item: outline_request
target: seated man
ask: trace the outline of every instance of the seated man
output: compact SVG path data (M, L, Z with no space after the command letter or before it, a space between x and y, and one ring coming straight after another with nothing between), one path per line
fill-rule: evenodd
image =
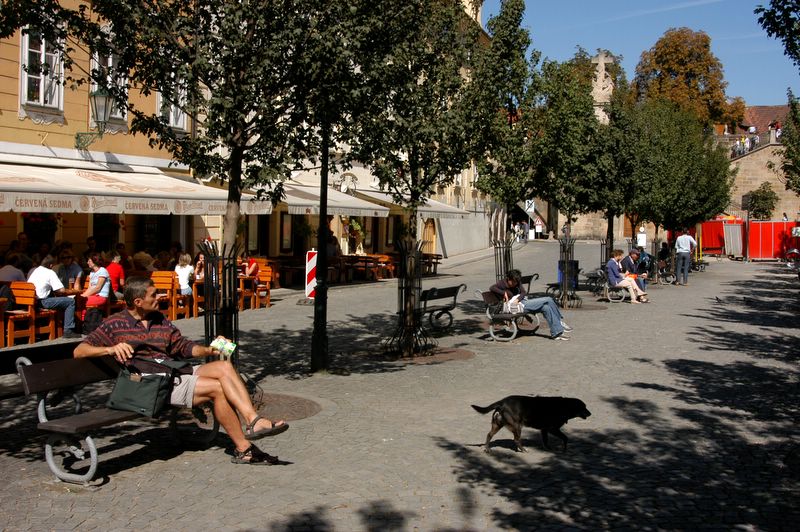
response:
M69 297L70 289L64 286L52 268L55 259L48 255L42 260L41 264L32 271L28 279L35 287L38 304L42 307L48 309L58 309L64 311L63 325L64 329L63 338L77 338L81 335L75 331L75 313L76 305L74 297ZM72 289L73 294L79 292Z
M568 326L563 320L563 316L555 302L551 297L525 298L526 294L520 282L521 274L519 270L513 269L508 272L505 279L499 281L489 289L504 300L508 300L515 295L521 295L524 311L528 313L542 312L548 324L550 331L551 339L564 341L570 339L563 335L564 331L573 331L572 327Z
M629 255L623 259L620 264L622 271L635 281L636 283L642 291L646 291L646 281L647 275L646 270L642 270L640 260L641 255L640 250L636 248L632 248L629 252Z
M127 309L109 317L74 350L75 358L112 355L121 363L132 366L142 373L163 373L163 367L149 361L161 359L185 359L219 355L219 352L209 347L198 345L184 337L177 328L158 311L156 291L150 278L132 277L125 283L124 296ZM244 384L230 361L215 361L178 370L183 374L173 389L170 404L191 407L213 400L214 415L235 445L233 464L271 465L279 462L277 458L262 451L248 441L278 434L289 428L284 421L274 423L260 416L255 410ZM247 424L243 432L237 412L244 418Z

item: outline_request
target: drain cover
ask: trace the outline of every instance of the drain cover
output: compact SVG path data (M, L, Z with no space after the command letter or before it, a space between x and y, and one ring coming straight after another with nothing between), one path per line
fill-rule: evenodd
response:
M269 419L276 420L282 419L288 421L303 419L314 416L322 410L322 407L316 402L296 396L282 394L264 393L262 399L264 404L259 411L259 414Z

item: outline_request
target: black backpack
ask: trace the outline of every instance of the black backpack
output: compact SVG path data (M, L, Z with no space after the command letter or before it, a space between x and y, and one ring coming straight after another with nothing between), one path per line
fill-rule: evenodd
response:
M103 314L100 309L92 307L86 310L83 322L83 334L89 334L99 327L102 322L104 318Z
M16 302L15 297L11 289L9 284L0 284L0 298L6 298L7 300L6 310L16 310Z

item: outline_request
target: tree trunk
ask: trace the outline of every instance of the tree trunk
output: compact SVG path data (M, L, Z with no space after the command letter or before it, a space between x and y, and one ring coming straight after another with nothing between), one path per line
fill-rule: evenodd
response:
M239 148L231 150L230 157L230 167L228 179L228 197L225 214L223 220L223 233L222 238L223 250L229 254L236 244L238 227L240 214L240 207L242 183L242 171L243 151Z
M606 247L606 255L607 255L604 259L603 264L609 260L611 251L614 245L614 215L608 212L606 216L607 220Z
M490 219L490 239L492 242L497 241L504 240L507 230L507 210L505 206L497 206L492 211Z

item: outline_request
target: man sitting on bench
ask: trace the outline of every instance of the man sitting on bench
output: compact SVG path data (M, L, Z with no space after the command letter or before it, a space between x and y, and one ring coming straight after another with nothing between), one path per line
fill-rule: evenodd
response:
M506 275L505 280L501 280L489 288L491 291L504 300L508 300L515 295L520 295L523 306L525 312L532 313L541 312L544 316L549 326L551 339L564 341L570 338L563 335L564 331L570 332L574 330L563 321L563 316L555 302L551 297L542 297L525 299L526 293L520 282L521 276L521 272L516 269L512 269Z
M127 309L111 316L105 320L74 349L75 358L113 355L117 361L131 366L142 373L164 373L163 367L148 360L197 358L218 355L219 351L195 343L184 337L177 328L159 312L155 288L151 279L142 277L132 277L125 282L124 297ZM177 371L182 373L180 381L173 387L170 404L189 408L213 400L214 415L235 445L233 464L269 465L278 463L278 459L260 450L248 441L278 434L289 428L284 421L272 422L258 415L250 399L245 386L233 365L228 361L215 361L192 366ZM243 432L237 412L246 420L247 426Z

